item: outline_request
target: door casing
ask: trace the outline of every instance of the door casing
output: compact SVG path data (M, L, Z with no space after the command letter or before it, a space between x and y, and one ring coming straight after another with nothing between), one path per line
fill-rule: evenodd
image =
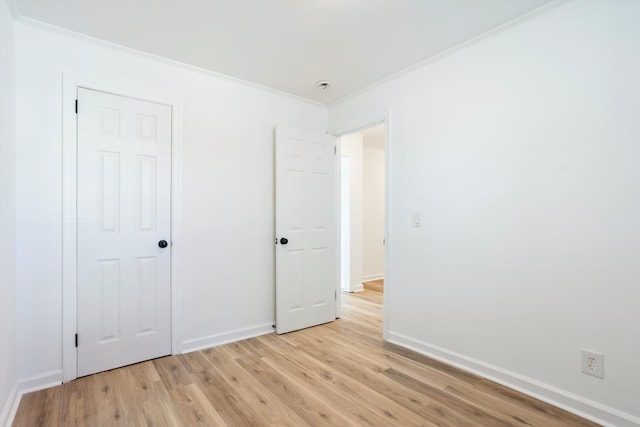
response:
M126 85L119 81L109 82L88 81L63 73L62 112L63 149L62 166L63 197L62 228L62 365L61 382L67 382L77 378L77 350L75 346L75 336L77 329L77 196L77 158L76 154L77 136L75 105L78 88L84 88L151 102L168 105L172 108L171 131L172 144L171 159L171 277L171 354L179 354L181 341L180 330L180 312L181 290L176 277L176 265L179 261L180 239L181 161L181 102L154 91L142 91L135 85Z

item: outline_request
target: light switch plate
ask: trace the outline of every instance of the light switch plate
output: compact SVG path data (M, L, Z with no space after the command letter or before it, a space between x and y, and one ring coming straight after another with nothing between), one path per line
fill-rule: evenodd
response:
M413 212L412 215L412 226L416 228L421 227L421 213L419 212Z

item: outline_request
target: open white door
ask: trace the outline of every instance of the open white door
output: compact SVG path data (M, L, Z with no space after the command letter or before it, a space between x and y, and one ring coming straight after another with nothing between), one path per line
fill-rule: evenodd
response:
M275 156L276 181L276 332L280 334L333 321L336 317L336 306L337 272L335 220L335 179L336 139L331 135L277 126L276 131Z
M170 232L171 162L171 107L86 89L78 89L78 141L77 199L78 331L78 377L166 355L171 353L170 271L171 267Z

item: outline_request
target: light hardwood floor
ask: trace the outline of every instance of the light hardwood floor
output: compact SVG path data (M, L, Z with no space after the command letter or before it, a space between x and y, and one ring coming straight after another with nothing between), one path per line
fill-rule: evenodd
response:
M382 279L378 279L380 280L374 280L363 282L363 285L364 289L365 289L377 292L383 292L384 284L384 280Z
M162 358L82 378L57 387L24 395L13 426L197 426L253 426L272 425L285 426L326 425L349 426L414 426L591 426L595 424L509 389L402 348L384 342L381 337L382 309L380 292L366 290L361 293L343 295L343 318L332 323L280 336L273 334L183 355Z

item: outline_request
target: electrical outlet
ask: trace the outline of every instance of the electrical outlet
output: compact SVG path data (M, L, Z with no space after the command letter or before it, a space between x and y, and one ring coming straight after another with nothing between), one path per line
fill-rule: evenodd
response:
M582 349L581 352L581 359L582 373L600 378L604 378L604 355L590 350Z

